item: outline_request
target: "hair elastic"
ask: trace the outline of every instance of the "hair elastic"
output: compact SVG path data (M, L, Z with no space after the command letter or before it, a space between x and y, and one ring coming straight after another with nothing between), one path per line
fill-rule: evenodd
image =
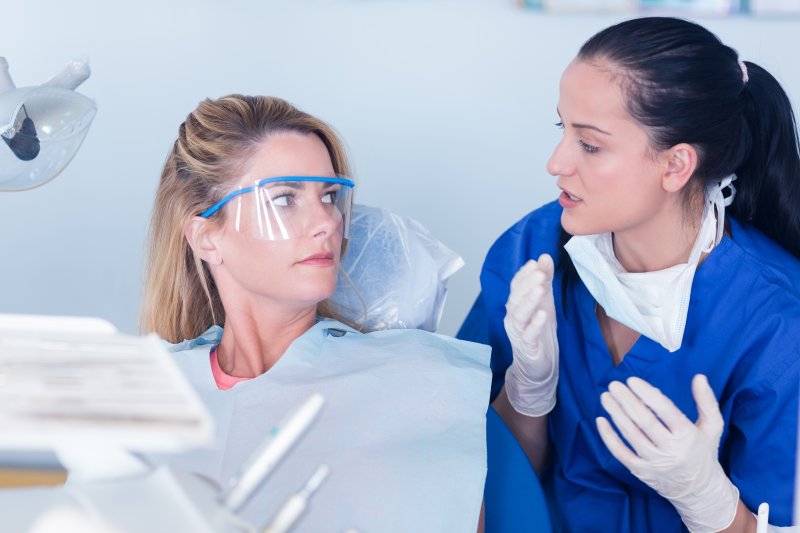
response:
M742 80L744 84L748 84L749 78L747 67L743 60L739 59L737 61L739 66L742 73Z

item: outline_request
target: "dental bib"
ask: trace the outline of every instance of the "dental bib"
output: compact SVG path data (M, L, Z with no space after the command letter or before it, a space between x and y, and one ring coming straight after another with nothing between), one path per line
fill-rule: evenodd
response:
M735 188L732 183L736 176L731 175L708 187L700 230L687 261L659 271L636 273L627 272L615 256L611 233L575 236L566 243L565 248L573 262L579 276L598 304L602 306L608 316L658 343L672 353L681 347L695 272L703 253L708 253L723 239L725 207L730 205L735 195ZM731 193L726 199L721 191L730 186Z

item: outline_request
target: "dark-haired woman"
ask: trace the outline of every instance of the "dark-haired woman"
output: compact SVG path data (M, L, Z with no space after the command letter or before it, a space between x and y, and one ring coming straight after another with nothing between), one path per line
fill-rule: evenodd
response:
M795 471L800 353L800 168L796 125L788 98L776 80L758 65L745 61L707 30L693 23L671 18L642 18L614 25L591 38L562 74L557 112L563 136L546 166L563 192L557 201L533 211L502 235L489 251L481 275L482 291L458 336L492 345L494 406L510 426L541 476L556 529L566 531L755 531L754 512L762 501L771 504L770 524L790 525Z

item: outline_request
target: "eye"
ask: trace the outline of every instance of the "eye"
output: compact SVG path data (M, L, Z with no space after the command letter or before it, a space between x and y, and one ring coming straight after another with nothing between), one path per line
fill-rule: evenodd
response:
M560 121L554 124L558 128L563 130L564 129L564 125L563 122Z
M322 203L331 204L335 203L338 196L339 190L330 190L325 192L322 198Z
M595 146L587 144L583 140L579 139L578 143L583 149L585 151L588 153L592 153L593 154L598 152L599 148Z
M273 197L271 203L274 205L281 207L289 207L294 205L294 194L290 192L286 192L288 193L283 193L275 197Z

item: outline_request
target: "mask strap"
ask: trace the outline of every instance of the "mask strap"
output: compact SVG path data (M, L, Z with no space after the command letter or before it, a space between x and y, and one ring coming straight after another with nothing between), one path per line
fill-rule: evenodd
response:
M736 175L730 175L708 187L706 194L706 202L701 221L701 227L688 261L691 264L697 264L702 254L711 252L715 246L719 244L724 234L725 208L732 203L736 190L732 182L736 179ZM727 188L731 189L727 199L722 191Z
M724 233L725 211L725 207L731 205L736 194L736 189L733 183L737 178L736 174L731 174L713 185L708 196L708 201L712 204L708 207L714 209L717 223L717 227L714 242L715 247L721 240ZM725 188L730 188L730 193L726 198L723 192Z

